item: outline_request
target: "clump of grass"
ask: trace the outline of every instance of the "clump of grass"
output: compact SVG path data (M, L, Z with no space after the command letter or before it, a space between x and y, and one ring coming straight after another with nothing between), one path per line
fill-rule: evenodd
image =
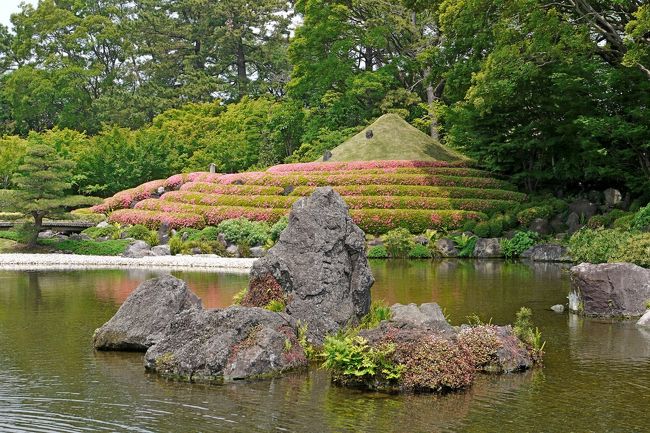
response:
M316 358L318 352L314 346L309 342L307 337L308 331L308 325L303 323L299 321L298 324L298 341L304 352L307 359L312 360Z
M282 312L284 311L286 307L285 302L281 299L272 299L264 308L266 309L273 312Z
M360 324L360 328L367 329L373 328L379 325L380 322L384 320L390 320L391 316L391 311L389 307L384 301L380 300L378 301L374 301L371 305L369 313L364 316L361 320Z
M516 314L516 319L513 328L515 335L527 345L532 357L535 362L541 362L543 355L543 350L545 346L545 341L543 341L541 332L538 328L534 326L532 319L533 314L531 309L527 307L521 307L519 311Z
M234 295L232 300L234 305L240 305L245 296L246 296L248 292L248 288L243 288Z

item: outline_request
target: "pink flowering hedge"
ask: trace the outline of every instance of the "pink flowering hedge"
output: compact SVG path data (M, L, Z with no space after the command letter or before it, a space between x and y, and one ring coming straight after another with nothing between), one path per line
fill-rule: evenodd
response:
M288 208L301 197L294 196L270 195L229 195L209 194L191 191L173 191L166 194L160 198L167 201L210 206L244 206L266 208Z
M168 178L164 181L164 185L167 190L176 190L186 183L191 182L215 182L224 175L218 173L200 172L194 172L190 173L186 173L174 175Z
M283 193L284 189L285 188L272 186L254 185L243 185L231 184L225 185L203 182L190 182L183 185L180 189L180 191L190 191L215 194L228 195L279 195Z
M343 196L404 196L423 197L446 198L478 198L483 199L506 200L521 202L526 199L526 195L519 192L499 189L452 187L439 187L423 186L401 185L342 185L333 187L337 192ZM315 186L298 186L293 189L290 195L304 196L311 195L316 188Z
M169 228L176 229L187 227L197 228L199 229L206 226L204 217L198 214L186 212L162 212L139 209L123 209L112 212L109 218L109 222L114 223L118 223L121 225L131 225L142 224L152 229L156 229L164 223L168 225Z
M440 161L391 160L379 160L375 161L330 162L318 162L304 163L284 164L271 167L267 171L273 173L284 173L297 171L312 172L326 172L338 170L352 170L375 169L400 168L450 167L465 167L471 165L471 162L465 161L450 162Z
M263 176L246 180L241 179L245 184L288 187L286 186L321 186L360 185L410 185L464 187L479 188L512 189L512 185L503 180L487 177L430 176L419 174L378 174L360 175L356 173L328 175L319 174L307 175L277 174L267 174Z
M298 171L275 173L266 171L266 174L272 173L278 175L305 175L309 176L316 175L344 175L353 173L357 175L390 174L412 174L431 175L452 176L475 177L499 177L494 174L480 169L460 167L424 167L422 168L389 168L350 170L314 171Z
M164 186L166 180L155 180L143 184L134 188L122 191L104 200L104 202L91 208L92 211L96 213L107 213L114 210L131 208L138 201L149 198L156 194L159 188Z
M506 200L467 199L456 199L433 197L401 196L348 196L344 198L350 209L433 209L464 210L485 212L490 211L502 211L514 206L517 202ZM300 197L296 196L264 195L259 196L253 195L223 195L211 194L189 191L173 191L162 195L161 200L197 205L214 206L243 206L265 208L290 208Z
M139 210L156 211L164 213L190 213L202 216L208 225L217 225L222 221L228 219L234 219L242 217L257 221L265 221L273 223L289 213L289 208L262 208L243 206L211 206L191 204L175 202L164 200L157 200L145 200L137 204L136 209Z
M405 228L415 234L424 232L428 229L454 229L462 227L465 221L470 220L474 220L479 221L488 218L485 214L478 212L472 212L456 210L439 210L433 211L429 210L409 209L353 209L350 212L352 218L355 222L364 232L378 235L399 227Z

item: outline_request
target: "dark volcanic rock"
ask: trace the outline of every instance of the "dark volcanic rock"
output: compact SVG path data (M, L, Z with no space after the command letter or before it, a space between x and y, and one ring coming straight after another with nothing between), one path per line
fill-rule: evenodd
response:
M193 293L189 289L186 283L168 274L162 277L145 281L131 294L112 318L100 328L96 330L93 339L93 344L96 349L109 350L145 351L162 337L163 332L171 320L179 313L186 310L201 308L201 300Z
M456 245L452 239L446 238L441 238L435 241L435 246L437 250L443 257L447 257L451 258L458 257L459 251Z
M570 297L576 298L570 305L571 309L586 314L607 317L640 316L646 311L646 303L650 298L650 270L628 263L617 263L595 264L583 263L571 268L572 293Z
M284 290L287 303L286 313L308 325L308 338L314 343L319 344L327 334L334 333L348 324L354 324L370 310L370 288L374 281L366 259L364 234L349 216L347 206L339 194L329 187L316 189L312 196L300 200L293 205L287 226L276 245L268 251L267 255L254 263L250 273L251 281L263 280L272 276Z
M535 261L558 262L570 262L571 260L566 247L555 244L538 244L528 249L521 254L521 258Z
M275 374L290 369L308 365L303 349L298 342L296 322L287 315L252 307L233 306L225 309L204 310L192 309L178 315L170 324L163 338L148 350L145 356L145 368L167 377L192 381L207 382L243 379Z

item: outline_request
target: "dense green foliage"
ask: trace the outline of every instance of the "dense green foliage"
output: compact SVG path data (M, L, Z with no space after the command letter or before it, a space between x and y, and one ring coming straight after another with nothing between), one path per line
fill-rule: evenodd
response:
M519 231L510 239L502 239L500 243L503 255L507 258L510 259L520 256L525 251L535 245L537 241L537 235L531 232L525 231Z
M569 248L572 258L578 262L602 263L611 262L627 262L650 268L650 233L646 232L628 231L617 229L591 229L585 228L575 233L569 240Z
M213 2L144 0L139 2L43 0L36 7L26 3L11 19L13 30L0 26L0 185L10 187L29 141L49 141L61 157L74 163L71 192L107 196L150 180L215 164L220 171L240 171L281 162L313 160L350 137L382 114L397 113L413 125L474 158L488 168L508 174L529 191L545 188L575 190L613 186L643 195L650 183L650 61L650 8L638 0L544 2L537 0L450 0L383 2L372 0L283 2L278 0Z

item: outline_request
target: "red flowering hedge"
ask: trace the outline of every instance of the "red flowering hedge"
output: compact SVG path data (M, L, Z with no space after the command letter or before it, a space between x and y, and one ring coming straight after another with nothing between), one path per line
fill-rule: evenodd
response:
M471 165L471 161L459 161L455 162L433 161L396 160L378 160L374 161L331 162L318 162L304 163L284 164L271 167L267 171L273 173L282 173L298 171L308 171L310 172L317 171L352 170L395 168L413 168L436 167L466 167Z
M514 191L500 189L453 187L439 187L404 185L342 185L332 187L343 196L402 196L425 197L450 198L479 198L484 199L507 200L521 202L526 199L526 194ZM315 186L298 186L293 189L290 195L304 196L311 195L316 188Z
M205 220L203 216L194 213L184 212L162 212L137 209L123 209L112 212L109 218L109 222L116 223L123 225L132 225L141 224L153 229L157 229L162 223L166 223L170 228L177 229L186 227L190 227L199 229L205 227Z
M352 218L359 227L365 232L377 235L399 227L406 228L412 233L421 233L429 229L451 229L460 228L466 221L470 219L479 221L488 218L485 214L478 212L473 212L457 210L439 210L433 211L429 210L409 209L353 209L350 212Z

